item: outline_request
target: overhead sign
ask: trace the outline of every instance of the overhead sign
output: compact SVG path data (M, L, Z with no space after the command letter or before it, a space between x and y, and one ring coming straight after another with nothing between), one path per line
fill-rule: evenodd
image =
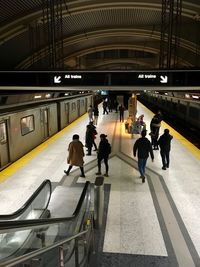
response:
M163 76L161 74L160 78L160 82L163 83L167 83L168 81L168 76L167 75Z
M54 76L54 83L61 83L61 76Z
M161 83L165 83L165 85L168 81L168 76L166 75L153 74L149 73L147 74L141 73L143 74L139 73L138 75L138 79L143 80L148 80L150 79L154 82L156 82L159 76L160 82Z
M111 86L126 87L150 87L155 86L167 87L200 86L200 70L195 70L189 71L185 70L175 71L170 71L158 70L156 71L89 71L71 71L49 72L46 71L42 72L30 72L32 71L24 72L8 72L4 71L0 72L0 87L5 86L33 86L60 87L58 86L74 88L75 87L94 86L107 87Z

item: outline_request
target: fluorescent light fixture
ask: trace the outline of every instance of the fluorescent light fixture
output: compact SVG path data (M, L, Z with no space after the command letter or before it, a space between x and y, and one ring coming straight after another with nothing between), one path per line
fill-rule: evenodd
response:
M199 96L193 95L192 94L192 98L197 99L199 99Z
M34 98L37 99L41 98L43 96L39 95L35 95Z
M65 93L65 96L68 96L69 94L70 93Z

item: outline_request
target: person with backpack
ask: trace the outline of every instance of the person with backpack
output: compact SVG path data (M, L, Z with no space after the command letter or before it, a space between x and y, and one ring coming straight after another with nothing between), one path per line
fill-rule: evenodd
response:
M101 161L104 160L106 172L105 172L104 176L108 177L109 176L108 173L109 168L108 163L109 154L111 153L111 146L106 138L108 136L104 134L101 134L100 137L100 141L97 154L98 168L98 173L97 171L96 175L101 175Z
M93 150L96 151L97 151L97 146L95 142L96 136L98 134L96 130L96 127L93 122L90 122L89 125L92 132L93 140L92 144L93 144L95 149Z
M154 116L151 121L150 123L150 127L151 131L150 133L152 144L153 150L158 150L158 145L157 141L159 136L159 131L161 124L162 119L162 115L160 111L158 111Z

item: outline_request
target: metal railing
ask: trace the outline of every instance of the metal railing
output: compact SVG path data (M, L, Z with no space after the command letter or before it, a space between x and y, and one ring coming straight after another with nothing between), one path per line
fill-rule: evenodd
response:
M86 183L79 200L76 208L72 216L65 218L61 218L39 219L7 221L0 221L0 240L2 244L0 251L1 259L0 266L33 266L31 261L37 261L36 257L41 256L40 262L45 261L46 253L48 255L49 262L38 266L46 266L50 267L61 266L66 266L66 262L74 261L74 265L69 264L68 266L84 266L87 261L90 247L94 240L93 227L93 213L91 210L91 187L89 182ZM18 252L21 248L15 250L16 242L14 242L14 248L11 248L11 253L9 252L10 248L13 244L13 242L9 242L9 237L14 238L14 241L22 234L27 231L31 239L30 246L24 243L23 246L24 251L19 253ZM17 265L24 261L29 261L22 265ZM8 245L8 248L3 244ZM36 242L37 246L33 243Z
M11 259L2 263L0 263L0 267L10 267L15 266L26 261L33 259L45 253L46 252L50 251L55 248L59 248L60 249L60 253L59 257L60 259L59 266L61 266L63 262L63 266L65 266L64 259L64 252L63 245L69 242L85 235L89 232L89 227L88 229L81 232L68 238L66 238L61 241L57 242L54 244L48 247L42 248L36 251L20 256L16 258ZM76 267L81 265L75 265ZM91 226L93 229L92 223ZM86 255L85 255L86 257L88 256ZM27 264L26 264L27 266L29 265ZM77 258L77 255L76 256Z

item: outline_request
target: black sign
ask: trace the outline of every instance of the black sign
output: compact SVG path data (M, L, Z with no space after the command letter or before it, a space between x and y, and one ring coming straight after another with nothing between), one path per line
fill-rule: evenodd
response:
M105 71L93 72L92 71L88 72L81 71L73 72L69 71L55 72L0 72L0 87L7 86L23 86L28 87L32 86L53 87L66 86L64 87L89 86L144 86L148 87L157 86L171 87L173 86L177 87L190 86L200 86L200 70L186 71L180 71L114 71L109 72Z

